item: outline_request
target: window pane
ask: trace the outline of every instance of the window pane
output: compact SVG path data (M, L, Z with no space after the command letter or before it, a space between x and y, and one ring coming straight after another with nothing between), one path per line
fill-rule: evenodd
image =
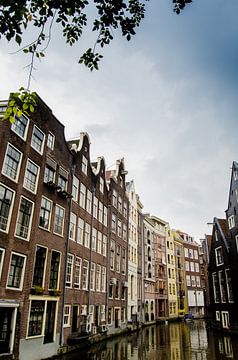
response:
M2 185L0 185L0 229L4 231L6 231L10 218L9 220L11 206L13 198L14 193Z

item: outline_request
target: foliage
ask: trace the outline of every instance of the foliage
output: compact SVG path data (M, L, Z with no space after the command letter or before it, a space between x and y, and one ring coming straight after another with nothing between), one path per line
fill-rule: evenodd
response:
M96 15L91 25L91 30L97 34L94 46L87 49L81 56L78 62L88 67L91 71L99 68L99 63L103 56L96 51L97 46L103 47L110 44L114 36L114 30L120 30L122 35L129 41L136 33L135 31L144 17L145 9L145 2L150 0L90 0L67 0L63 1L59 0L20 0L16 1L8 0L2 0L0 3L0 38L6 38L9 42L14 41L21 47L24 33L29 29L34 28L38 30L38 34L35 40L19 49L30 56L29 72L28 81L26 89L22 88L17 92L13 94L9 102L4 118L14 122L14 115L20 116L23 111L34 111L35 105L35 94L30 92L30 86L35 58L40 59L44 57L47 48L52 38L52 27L54 23L58 23L62 28L62 33L67 44L71 46L77 43L82 35L84 30L88 24L87 10L96 10ZM171 0L174 5L174 10L178 15L186 4L192 2L192 0Z
M9 100L7 108L4 114L3 120L9 120L12 124L15 120L15 116L21 117L19 116L21 116L23 112L29 115L29 112L34 112L36 107L36 94L35 92L31 92L21 87L18 92L12 93Z

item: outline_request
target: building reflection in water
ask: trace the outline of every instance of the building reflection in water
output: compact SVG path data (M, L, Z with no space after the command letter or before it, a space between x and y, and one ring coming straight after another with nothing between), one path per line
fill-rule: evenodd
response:
M140 331L123 336L114 338L106 342L97 344L93 346L86 352L81 350L79 352L69 354L60 359L65 360L155 360L203 360L238 359L238 337L234 337L214 332L210 329L207 329L204 321L197 320L190 323L171 323L167 325L163 325L151 326L144 328Z

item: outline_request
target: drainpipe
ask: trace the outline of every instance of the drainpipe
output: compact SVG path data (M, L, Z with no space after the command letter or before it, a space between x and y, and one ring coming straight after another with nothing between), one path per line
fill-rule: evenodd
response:
M91 281L91 274L92 256L92 236L94 220L93 213L93 208L94 200L96 189L96 188L97 187L93 186L92 196L91 211L91 218L90 235L90 244L89 242L90 250L89 267L88 285L88 299L87 314L89 317L90 313L89 313L91 302L91 287L90 289ZM96 272L96 269L95 270ZM96 273L95 274L96 276Z
M72 196L71 196L67 199L69 199L69 205L68 210L69 210L67 226L66 239L65 250L65 254L64 273L63 285L62 300L61 319L61 323L60 342L60 346L63 346L64 344L64 326L63 328L64 322L64 307L65 303L66 287L66 277L67 263L67 259L69 247L69 242L70 224L70 220L72 204ZM72 194L73 179L75 172L75 164L73 164L71 170L71 189L70 194Z

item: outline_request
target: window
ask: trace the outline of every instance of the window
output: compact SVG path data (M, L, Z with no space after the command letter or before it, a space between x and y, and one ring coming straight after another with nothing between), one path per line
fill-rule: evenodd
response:
M115 298L118 299L119 299L119 282L120 281L116 280L115 293Z
M97 241L97 231L93 226L92 233L92 243L91 247L93 251L96 251Z
M102 234L99 230L98 232L97 241L97 251L100 255L102 252Z
M8 233L10 221L15 194L13 191L1 184L0 185L0 230Z
M92 262L91 265L90 281L90 290L94 291L95 289L95 275L96 267L95 263Z
M15 235L25 240L29 239L31 223L32 221L33 207L33 203L22 196L21 199L18 214L17 222L16 227L16 231Z
M61 172L60 174L59 172L58 179L58 186L59 186L61 191L67 191L67 182L68 184L67 176L67 172L62 168L60 168ZM65 174L65 176L62 175L63 171Z
M42 334L43 327L43 323L45 307L45 301L41 300L32 300L31 303L30 315L29 319L28 332L28 336L37 336Z
M195 263L195 272L199 272L199 264L197 263Z
M91 214L92 208L92 192L88 190L87 191L86 206L86 208L87 212Z
M90 226L89 224L85 222L85 226L84 237L84 246L88 248L89 248L90 244Z
M112 232L116 233L116 216L113 212L112 215L111 226Z
M216 311L216 321L220 321L220 311Z
M189 249L189 258L193 259L194 255L193 257L193 249Z
M198 259L198 251L196 250L194 250L194 259Z
M213 290L215 304L216 303L220 302L219 301L219 291L218 278L216 273L214 273L212 274L213 284Z
M82 290L87 290L88 288L88 278L89 262L87 260L83 260L82 278Z
M78 218L78 222L77 235L77 241L79 244L83 244L84 236L84 220L80 218Z
M103 218L103 222L104 226L107 226L107 222L108 214L107 213L108 211L106 206L104 206Z
M222 247L219 247L215 249L216 261L216 265L218 266L223 264L223 258Z
M102 266L101 269L101 290L102 292L106 292L106 267Z
M70 217L69 233L69 237L71 240L75 240L76 230L76 216L75 214L71 212Z
M79 205L83 208L85 208L86 192L86 188L84 184L82 182L80 185L80 194Z
M73 268L73 264L74 256L72 254L68 254L67 258L66 275L66 287L72 287L72 282Z
M78 288L79 290L81 283L81 272L82 260L81 258L76 256L75 260L75 264L74 281L74 288Z
M43 149L45 136L43 132L37 127L34 125L32 136L31 144L32 148L34 148L37 152L41 154L43 153Z
M123 210L123 214L126 219L127 217L127 204L124 200Z
M61 236L63 235L64 217L65 209L61 207L58 205L56 205L55 208L54 229L54 233Z
M127 225L125 224L123 224L123 240L126 241L127 241Z
M11 255L8 277L7 286L7 288L22 290L24 275L26 259L26 256L18 254L13 252Z
M221 302L224 303L226 302L226 298L225 285L225 281L223 271L219 271L218 273L219 283L220 288Z
M189 262L190 261L186 261L185 264L185 269L186 271L190 271Z
M55 178L55 170L51 167L48 165L45 166L44 181L46 183L53 182L54 184Z
M111 241L110 254L110 269L113 270L114 270L114 264L115 248L115 243L112 239Z
M234 215L232 215L228 217L228 225L229 229L233 229L231 228L235 227L235 220Z
M99 202L98 206L99 204L98 211L98 219L102 224L103 222L103 206L102 202L99 201Z
M70 319L71 305L64 305L64 312L63 327L70 327Z
M194 262L190 262L190 271L193 272L194 272Z
M113 192L113 197L112 202L114 207L117 208L117 193L114 189Z
M120 220L118 220L117 227L118 227L117 232L117 233L119 237L122 237L122 224Z
M113 313L112 308L108 308L108 324L112 324L112 323L113 317L112 319Z
M93 217L97 219L98 217L98 200L95 196L94 198L93 205Z
M101 265L97 264L96 271L96 290L98 293L101 289Z
M118 196L118 209L121 214L122 212L122 200L121 196Z
M33 276L33 280L32 285L35 286L39 286L43 287L44 280L44 276L46 260L46 255L47 251L46 248L39 246L36 247L35 262Z
M50 274L49 289L58 289L59 279L60 258L61 255L60 254L58 251L52 250L51 259L50 270Z
M117 245L117 249L116 260L116 271L119 272L120 272L120 268L121 256L121 249L119 245Z
M47 147L52 150L54 149L55 136L51 133L49 131L47 139Z
M23 115L19 117L15 115L15 120L13 124L12 125L11 130L14 132L24 140L26 140L28 125L29 121L27 117Z
M234 180L237 180L238 178L238 173L235 169L234 171Z
M8 177L12 180L16 182L18 181L19 172L21 163L22 155L22 153L10 144L8 144L6 152L3 166L2 170L2 174Z
M82 172L86 175L87 175L87 171L88 161L84 155L82 157Z
M102 177L100 177L100 180L99 189L102 194L104 193L104 181Z
M195 278L196 280L195 276L191 276L191 284L193 288L194 286L195 288L196 284Z
M107 236L105 235L103 235L102 250L102 254L103 256L107 256Z
M39 170L39 166L34 163L29 159L28 159L26 167L24 182L24 187L30 191L34 193L36 193L37 186L38 180Z
M122 274L125 274L126 272L126 250L124 247L122 250L122 261L121 270Z
M44 229L47 230L49 230L50 224L51 214L52 204L51 200L48 199L44 197L42 197L41 202L40 217L39 222L39 226Z
M72 199L77 202L78 202L78 193L79 185L79 181L74 175L73 179L72 192L73 199L72 197Z
M3 266L3 262L5 253L5 249L0 248L0 281L1 279L2 270Z
M188 257L188 249L186 248L184 248L184 253L185 257L189 258Z
M200 276L196 276L196 283L197 287L200 287L201 286L200 281Z
M230 269L226 269L225 271L226 279L227 292L228 296L228 301L230 302L234 302L233 291L232 287L232 283L230 273Z
M191 284L190 275L186 275L186 284L187 286L191 286Z

